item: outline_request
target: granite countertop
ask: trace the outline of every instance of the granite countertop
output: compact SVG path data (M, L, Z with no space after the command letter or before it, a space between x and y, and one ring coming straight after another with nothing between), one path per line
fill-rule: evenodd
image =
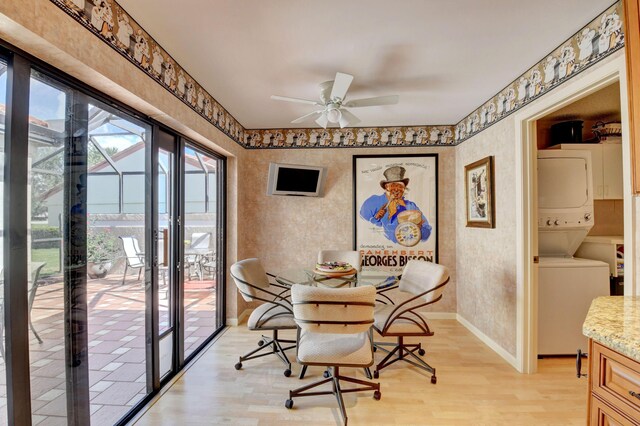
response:
M593 300L583 326L583 334L589 338L635 360L640 362L640 296L604 296Z

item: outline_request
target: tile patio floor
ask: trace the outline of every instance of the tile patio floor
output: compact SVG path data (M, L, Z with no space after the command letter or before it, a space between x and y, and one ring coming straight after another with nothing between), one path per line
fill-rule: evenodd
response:
M121 284L122 275L116 274L105 278L88 280L88 297L89 367L91 425L112 425L146 395L145 337L145 296L142 281L136 281L137 274L128 275L125 285ZM33 423L48 426L66 425L66 399L63 304L62 282L50 277L44 279L38 291L31 314L33 325L44 342L40 343L30 331L31 388ZM185 281L185 353L190 355L216 328L215 292L213 280ZM4 360L0 358L0 410L6 410L5 368ZM168 303L165 292L160 290L161 322L167 324L166 309ZM6 413L0 416L0 425L6 424Z

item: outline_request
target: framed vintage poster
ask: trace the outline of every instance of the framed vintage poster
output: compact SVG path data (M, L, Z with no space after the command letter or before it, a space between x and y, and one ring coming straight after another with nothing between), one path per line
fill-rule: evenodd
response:
M494 228L495 224L494 215L494 204L493 159L494 157L490 156L465 166L465 193L466 205L467 227L475 227Z
M438 205L437 188L438 177L437 164L437 154L404 155L366 155L353 157L354 189L354 247L362 253L362 271L380 270L400 274L409 259L418 259L437 262Z

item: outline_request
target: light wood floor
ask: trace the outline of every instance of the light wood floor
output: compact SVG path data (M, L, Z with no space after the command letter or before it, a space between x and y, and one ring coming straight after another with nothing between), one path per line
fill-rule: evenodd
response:
M455 320L431 320L436 335L423 340L426 346L425 360L437 368L438 384L430 384L429 375L405 363L397 363L380 372L382 398L379 402L372 398L371 392L344 395L350 425L584 425L586 421L587 380L575 378L575 360L566 358L540 360L539 374L524 375L517 372ZM244 425L329 425L342 424L334 396L296 398L290 411L283 406L289 390L320 379L323 369L310 367L304 380L298 380L299 366L294 364L294 374L288 378L283 376L283 364L273 356L246 362L240 372L233 369L239 355L255 347L260 335L241 326L228 329L137 422L135 426L152 425L202 425L221 424ZM345 373L365 378L361 370L345 369Z

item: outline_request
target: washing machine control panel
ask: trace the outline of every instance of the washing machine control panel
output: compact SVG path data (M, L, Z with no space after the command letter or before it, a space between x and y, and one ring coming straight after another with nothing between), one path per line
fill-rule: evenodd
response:
M539 218L539 228L553 228L572 227L593 226L593 214L592 210L586 210L582 212L563 213L545 214L541 214Z

